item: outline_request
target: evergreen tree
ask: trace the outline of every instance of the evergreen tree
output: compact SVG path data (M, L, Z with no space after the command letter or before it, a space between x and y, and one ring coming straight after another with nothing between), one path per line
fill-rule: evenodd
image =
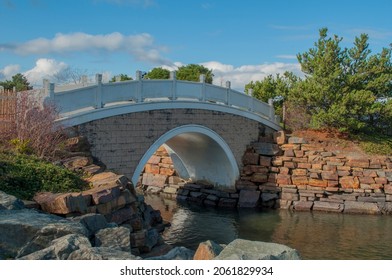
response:
M297 55L302 70L305 74L306 78L294 87L289 96L291 101L301 105L311 116L311 127L318 128L330 127L348 131L358 131L378 127L384 129L384 125L380 127L380 120L388 117L388 107L390 103L385 101L392 97L392 84L391 49L384 49L380 54L372 55L368 47L368 35L362 34L356 38L353 47L349 49L340 47L341 38L335 36L331 38L327 36L327 28L322 28L320 32L320 36L314 47L307 52Z
M22 91L34 89L33 88L30 84L27 79L23 74L19 73L15 74L17 75L12 76L12 80L7 80L3 82L0 82L0 85L4 87L4 89L9 90L13 90L14 86L17 92Z

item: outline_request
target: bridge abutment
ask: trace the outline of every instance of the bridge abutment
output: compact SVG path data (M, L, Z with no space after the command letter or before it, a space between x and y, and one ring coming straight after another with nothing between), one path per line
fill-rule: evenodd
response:
M234 188L235 181L239 176L239 170L242 166L242 157L248 144L258 140L260 133L266 133L274 131L259 122L240 116L221 112L198 109L163 109L131 113L104 118L85 123L77 126L80 134L87 137L91 145L92 154L104 163L107 167L132 179L133 183L136 183L143 168L149 158L161 144L166 144L180 157L192 179L204 179L214 184Z

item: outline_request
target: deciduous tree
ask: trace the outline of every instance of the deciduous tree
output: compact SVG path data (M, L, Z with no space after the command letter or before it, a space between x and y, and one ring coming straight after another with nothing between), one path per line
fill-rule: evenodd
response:
M169 79L170 75L170 71L166 69L164 69L160 67L155 67L157 68L154 68L150 71L143 77L146 79Z
M202 65L194 64L187 64L189 65L179 67L177 73L177 79L181 80L194 81L199 81L201 73L205 75L205 82L208 83L212 84L213 80L213 76L212 70L207 68Z
M119 74L119 75L112 77L110 81L108 82L115 82L117 81L117 77L119 77L119 81L126 81L133 80L132 77L131 77L126 74Z

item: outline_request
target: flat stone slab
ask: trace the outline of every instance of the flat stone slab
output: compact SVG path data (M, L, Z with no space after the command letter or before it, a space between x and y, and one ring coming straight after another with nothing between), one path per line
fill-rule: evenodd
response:
M344 204L342 203L338 203L319 201L315 201L313 206L313 210L316 211L335 212L342 212L344 209Z
M313 206L313 202L311 201L295 201L294 204L294 209L297 211L309 211L311 210Z
M344 206L345 204L344 213L361 214L381 214L381 212L377 204L377 203L360 202L350 201L345 201Z

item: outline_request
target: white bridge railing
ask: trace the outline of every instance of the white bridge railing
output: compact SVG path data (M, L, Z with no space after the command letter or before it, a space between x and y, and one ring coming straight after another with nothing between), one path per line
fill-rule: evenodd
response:
M60 117L65 117L81 111L92 110L125 103L132 104L138 104L148 102L173 102L188 101L209 103L213 103L238 109L254 113L277 124L274 110L271 99L269 103L262 102L244 93L234 90L230 88L230 82L226 82L226 87L222 87L206 83L204 74L200 76L200 82L193 82L178 80L176 78L175 72L171 72L171 77L167 80L156 80L142 79L140 71L137 71L135 80L130 81L107 83L102 83L102 74L96 74L96 83L92 85L87 85L69 89L65 86L56 87L53 83L46 82L44 86L45 94L60 108Z

